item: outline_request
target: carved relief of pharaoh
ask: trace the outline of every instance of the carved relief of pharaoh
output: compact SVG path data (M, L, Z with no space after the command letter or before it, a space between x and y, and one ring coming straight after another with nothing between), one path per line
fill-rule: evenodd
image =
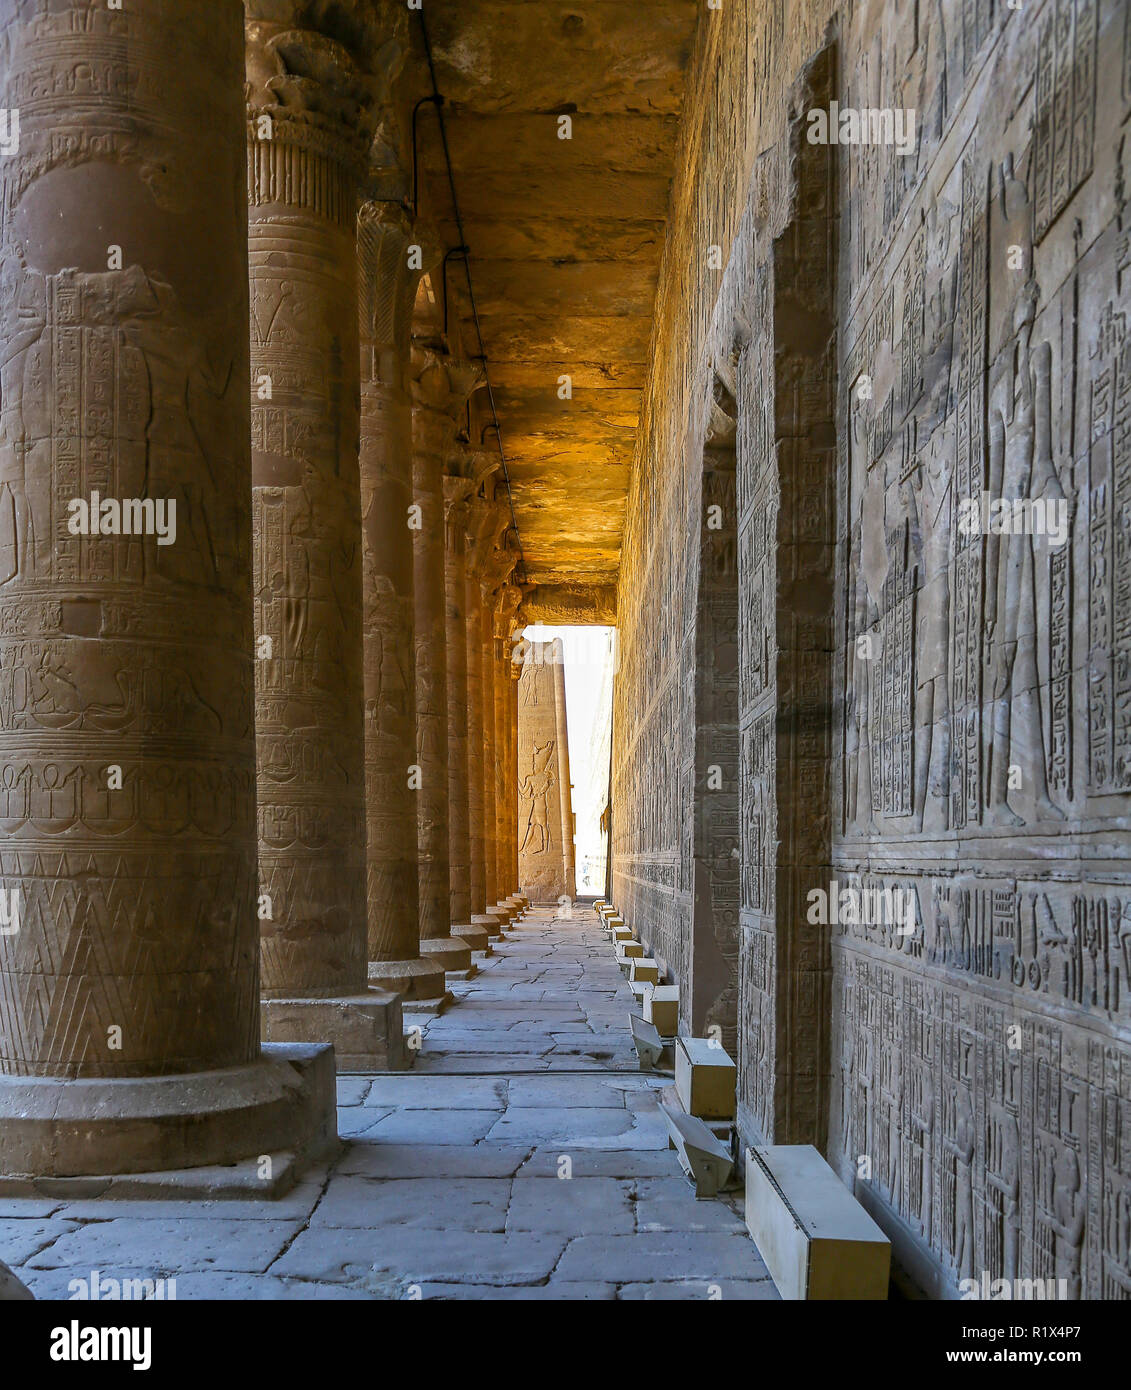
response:
M554 741L550 740L544 745L534 747L532 754L532 771L520 782L519 791L521 796L529 799L524 836L519 850L523 853L546 853L550 847L549 794L557 782L550 768L554 752Z
M1049 798L1038 686L1036 641L1039 628L1039 566L1047 556L1027 525L1020 535L1009 528L999 535L989 534L986 545L987 656L992 704L987 812L992 823L1017 827L1025 821L1009 803L1011 746L1015 726L1026 745L1023 757L1015 758L1034 793L1038 819L1064 819L1064 814ZM1013 335L991 376L988 407L989 496L1012 504L1034 499L1065 503L1065 496L1053 458L1051 412L1051 350L1047 342L1031 343L1040 290L1031 279L1018 295L1013 318Z

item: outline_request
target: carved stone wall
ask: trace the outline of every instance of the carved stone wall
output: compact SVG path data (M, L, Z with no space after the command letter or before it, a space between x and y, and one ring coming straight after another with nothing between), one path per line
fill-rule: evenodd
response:
M535 902L557 902L563 895L574 896L574 882L570 872L572 824L563 821L564 810L570 803L562 795L563 778L568 792L568 737L557 695L558 675L563 672L564 650L560 638L549 642L533 641L523 643L523 660L518 687L518 813L517 824L520 891Z
M779 2L726 6L701 30L659 293L658 323L630 498L618 601L623 653L614 716L613 896L681 983L695 980L693 884L695 677L687 634L696 591L698 484L715 378L734 364L737 407L742 765L742 923L738 1036L740 1120L745 1138L814 1139L894 1238L899 1261L924 1288L952 1297L964 1277L1065 1279L1069 1296L1131 1296L1131 1066L1128 694L1127 457L1128 191L1131 25L1117 0L1046 0L1017 11L1001 1L834 5ZM908 154L889 143L808 144L809 110L915 112ZM836 548L825 611L800 580L833 540ZM834 170L840 218L834 226L807 171L826 156ZM792 363L796 336L827 336L835 328L835 356ZM832 88L820 92L820 53L837 56Z
M737 1041L740 876L739 803L738 533L734 401L723 382L716 382L700 483L700 507L688 523L697 525L699 547L695 605L687 610L685 669L694 670L694 687L688 702L694 712L693 765L684 772L693 787L693 809L684 833L691 835L690 862L693 899L689 986L682 998L685 1021L694 1035L718 1037L732 1055Z

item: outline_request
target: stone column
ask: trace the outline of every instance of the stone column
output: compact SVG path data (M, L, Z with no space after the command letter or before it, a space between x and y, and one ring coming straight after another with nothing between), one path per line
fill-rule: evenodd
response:
M443 469L454 440L455 427L472 392L482 382L482 368L426 346L413 345L413 459L414 502L419 509L419 526L414 531L414 593L418 763L421 769L421 788L418 794L418 835L420 951L449 970L466 971L472 965L469 945L451 934L449 815L449 777L446 592L446 527Z
M443 478L445 509L445 626L447 669L450 919L453 940L463 940L472 950L490 950L487 928L471 923L471 852L469 759L472 722L466 610L468 569L466 533L470 510L469 496L475 484L471 477L448 475Z
M488 659L485 625L489 618L484 594L490 583L488 562L506 525L506 517L492 501L493 483L489 477L484 484L484 494L472 498L467 535L467 632L469 679L469 757L472 926L486 929L489 935L499 935L500 923L498 915L489 915L487 909L494 904L495 867L493 854L494 822L493 780L489 783L494 726L493 705L493 671Z
M469 855L469 922L485 912L483 792L483 694L481 620L481 600L478 574L475 563L475 535L478 509L484 505L479 499L471 499L468 513L468 529L465 536L466 548L464 613L468 697L467 708Z
M447 993L442 965L423 959L420 953L417 860L417 800L420 794L416 739L413 542L413 465L410 358L412 312L420 277L438 257L396 204L368 201L360 210L358 240L361 293L361 436L360 457L363 563L367 872L370 981L399 991L406 1002L443 1000Z
M516 727L517 703L514 685L521 671L512 659L515 649L514 629L516 615L523 596L517 586L509 582L500 589L495 615L496 655L500 695L496 701L497 882L499 903L518 910L519 904L513 899L519 888L517 878L517 732Z
M357 189L365 164L374 80L359 73L349 52L325 33L256 20L261 0L253 0L248 20L249 258L252 316L252 445L261 950L264 1039L291 1041L322 1037L335 1043L339 1066L367 1070L402 1064L401 1008L394 994L368 989L365 860L365 784L361 604L362 557L358 467L359 397Z
M576 894L576 870L574 836L575 821L572 803L564 660L564 646L560 638L553 641L553 671L556 726L559 755L559 776L565 891L571 902Z
M498 608L502 591L517 561L516 553L501 545L493 550L484 562L483 597L484 745L484 794L486 915L495 919L500 930L515 916L514 910L505 904L503 853L504 832L501 822L503 804L502 773L499 762L504 747L503 732L503 713L506 693L497 637Z
M0 1175L109 1175L223 1164L287 1149L301 1159L336 1145L331 1048L259 1047L254 702L243 7L232 0L154 0L123 13L95 4L6 6L0 67L0 103L20 116L19 148L2 161L0 455L11 527L1 552L0 661L6 688L42 693L4 706L0 878L6 912L0 939ZM280 1161L258 1191L293 1182L293 1167ZM248 1168L230 1167L233 1181L247 1181Z

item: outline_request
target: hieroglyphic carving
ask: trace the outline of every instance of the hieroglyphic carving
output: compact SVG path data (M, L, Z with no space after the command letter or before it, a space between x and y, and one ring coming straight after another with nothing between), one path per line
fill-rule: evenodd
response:
M1034 176L1033 219L1035 240L1040 241L1093 168L1096 89L1097 0L1055 0L1046 6L1038 30L1034 132Z
M960 271L961 281L958 304L957 450L955 476L955 506L978 502L984 487L984 418L987 277L985 180L978 175L976 156L969 153L962 162ZM952 583L951 736L955 771L952 785L951 824L957 828L980 822L983 808L982 773L982 632L983 616L982 537L959 533L956 526Z
M1089 473L1089 574L1088 595L1090 667L1088 737L1088 784L1094 794L1131 791L1131 543L1126 520L1131 503L1131 353L1126 330L1127 312L1106 304L1093 347L1088 405Z

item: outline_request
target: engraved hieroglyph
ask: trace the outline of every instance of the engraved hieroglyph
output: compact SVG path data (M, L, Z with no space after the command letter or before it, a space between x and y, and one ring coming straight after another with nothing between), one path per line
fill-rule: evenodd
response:
M521 674L518 683L518 820L519 890L534 902L558 902L564 896L573 897L574 885L569 870L572 859L565 846L572 845L572 808L569 822L563 822L563 808L570 804L562 795L563 782L568 791L568 746L564 721L564 701L559 712L557 673L564 672L564 649L561 639L522 642Z

